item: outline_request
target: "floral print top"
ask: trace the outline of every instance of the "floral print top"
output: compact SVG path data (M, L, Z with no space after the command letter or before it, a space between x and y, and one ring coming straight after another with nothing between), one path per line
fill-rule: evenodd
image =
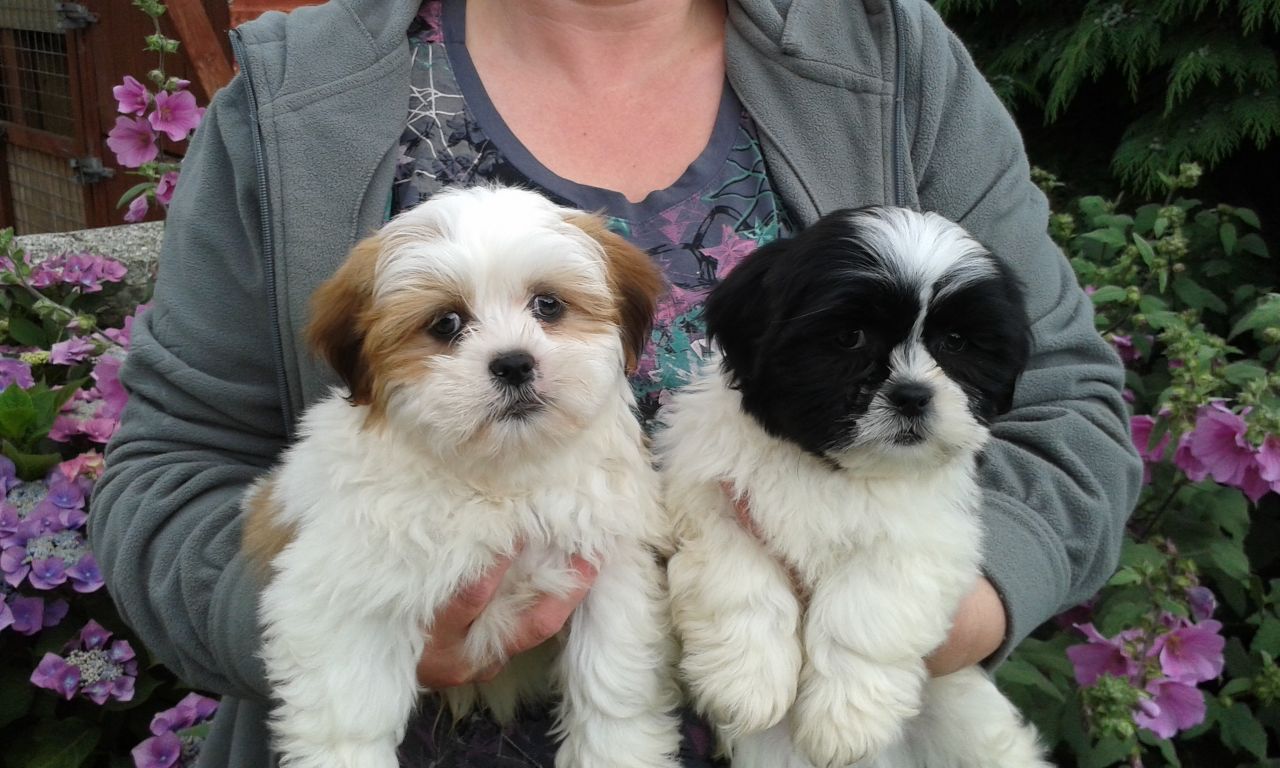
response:
M414 60L408 120L400 141L400 156L388 208L389 217L420 202L444 185L497 182L535 188L560 204L604 213L610 228L650 254L662 268L670 288L660 301L651 338L632 381L643 418L649 423L670 392L683 384L706 349L701 305L712 286L757 247L789 233L790 225L770 185L753 122L726 83L712 135L705 149L676 182L635 204L616 192L578 184L555 175L536 160L507 127L486 94L465 45L465 0L427 0L409 31ZM401 765L417 768L549 768L554 765L555 741L547 735L555 719L549 711L526 712L515 724L503 729L483 714L474 714L455 722L432 701L424 701L401 746ZM711 756L714 745L709 726L686 713L683 724L682 765L721 766Z

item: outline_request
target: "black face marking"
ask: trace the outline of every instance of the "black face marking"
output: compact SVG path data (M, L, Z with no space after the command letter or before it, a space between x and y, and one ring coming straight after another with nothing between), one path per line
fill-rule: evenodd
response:
M920 296L932 294L895 267L895 260L873 250L877 239L866 236L852 211L837 211L824 217L792 239L773 243L752 253L709 296L705 310L708 334L722 348L724 368L742 396L744 410L771 434L792 441L810 453L825 458L854 441L859 421L891 374L891 352L921 329L918 322L922 311L926 313L920 341L942 370L967 393L971 412L983 423L1010 408L1014 384L1028 357L1028 332L1021 294L1009 271L996 261L986 277L955 284L924 308ZM928 436L907 428L894 441L912 445Z

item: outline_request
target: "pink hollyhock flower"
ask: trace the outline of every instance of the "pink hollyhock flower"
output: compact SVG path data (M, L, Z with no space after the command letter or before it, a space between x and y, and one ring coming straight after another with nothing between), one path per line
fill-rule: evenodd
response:
M1222 625L1214 620L1206 620L1196 624L1187 624L1183 619L1177 619L1172 630L1157 637L1149 654L1159 657L1162 672L1170 679L1188 683L1195 683L1213 679L1219 676L1223 670L1225 639L1220 633Z
M1207 467L1192 454L1190 443L1193 432L1187 432L1180 437L1174 456L1174 464L1188 476L1193 482L1200 482L1208 476L1209 472Z
M1141 360L1142 356L1141 352L1135 347L1132 341L1132 337L1128 335L1113 335L1111 339L1112 343L1120 357L1123 363L1127 364Z
M114 86L111 92L118 103L118 112L125 114L132 114L141 116L146 110L150 102L151 94L143 84L131 76L125 75L122 85Z
M1206 587L1198 586L1188 589L1187 596L1189 606L1194 620L1201 621L1211 618L1216 609L1216 598L1213 592Z
M155 109L148 117L151 127L166 134L171 140L178 141L185 139L189 133L197 127L204 113L204 109L197 107L194 95L187 91L180 91L173 93L161 91L155 95Z
M161 205L166 207L170 204L178 179L179 174L174 171L170 171L163 174L157 184L155 191L156 201Z
M1250 501L1255 503L1264 496L1271 491L1271 484L1261 477L1259 464L1255 461L1255 463L1246 468L1243 479L1238 486Z
M1067 647L1066 654L1073 664L1075 679L1080 686L1090 686L1104 675L1135 681L1140 668L1138 662L1129 657L1125 644L1142 636L1141 629L1126 630L1115 637L1108 639L1099 634L1092 623L1075 625L1088 639L1088 643Z
M1254 450L1245 437L1247 426L1242 416L1234 413L1220 402L1215 402L1200 410L1189 443L1191 454L1205 466L1216 482L1232 487L1240 487L1244 480L1246 470L1255 463Z
M146 121L140 118L118 117L115 126L108 134L107 144L116 155L118 162L127 168L136 168L154 160L158 155L158 148L155 141L155 135Z
M1154 417L1147 415L1139 415L1131 417L1131 430L1132 440L1143 461L1143 484L1150 484L1152 477L1151 466L1163 461L1167 448L1172 436L1167 430L1155 446L1151 446L1151 438L1156 422Z
M123 218L126 222L135 223L142 221L148 213L149 206L146 194L140 194L131 201Z
M1271 491L1280 493L1280 438L1275 435L1268 435L1264 440L1255 457L1259 476L1262 480L1267 482Z
M1145 689L1152 697L1133 714L1136 724L1165 739L1171 738L1180 730L1186 730L1204 721L1206 707L1203 695L1194 685L1170 679L1151 681Z

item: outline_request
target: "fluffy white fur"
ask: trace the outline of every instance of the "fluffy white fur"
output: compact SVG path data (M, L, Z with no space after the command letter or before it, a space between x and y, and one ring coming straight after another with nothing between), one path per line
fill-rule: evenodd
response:
M927 382L935 395L925 441L910 445L893 442L903 423L880 391L871 402L852 441L821 457L769 434L742 409L742 395L713 355L691 385L672 399L656 442L664 473L664 499L675 528L677 551L667 567L674 625L683 644L681 669L697 708L712 721L736 768L833 768L855 763L860 768L1041 768L1044 763L1034 732L978 668L930 680L922 659L946 638L956 606L978 578L981 546L975 459L988 434L970 411L965 392L938 366L920 341L921 317L911 337L891 352L891 381ZM959 284L988 274L983 265L966 263L971 246L931 220L880 230L872 217L872 251L895 253L878 279L934 287L944 273ZM747 498L758 537L743 529L720 487L725 480Z
M421 361L421 373L405 377L386 391L380 420L368 404L351 405L337 391L305 413L297 444L248 501L272 508L274 525L292 530L292 539L273 557L261 604L266 670L278 701L270 725L285 768L391 768L418 695L415 668L436 610L520 542L524 546L493 601L469 631L467 649L477 670L500 661L519 614L539 592L565 594L577 585L570 557L581 554L599 567L598 579L553 648L546 646L517 658L494 681L447 690L451 706L464 710L478 702L508 719L522 699L556 691L562 744L555 763L562 768L673 766L678 739L663 578L647 546L658 539L661 522L657 488L625 377L619 327L583 319L572 334L559 333L529 314L531 294L583 289L608 298L606 254L599 244L568 222L572 213L532 193L508 188L448 192L396 218L381 232L371 314L400 292L446 288L463 296L470 322L450 350ZM503 418L508 394L487 370L493 356L512 349L527 350L537 361L533 386L544 409L527 418Z

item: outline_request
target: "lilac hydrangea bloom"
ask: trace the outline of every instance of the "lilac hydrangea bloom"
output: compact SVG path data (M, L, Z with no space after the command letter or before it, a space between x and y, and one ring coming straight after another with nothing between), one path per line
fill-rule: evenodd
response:
M0 455L0 503L3 503L3 499L8 493L10 489L15 487L21 482L17 479L15 463L7 457Z
M24 389L33 387L35 384L30 365L20 360L4 358L0 360L0 391L14 384Z
M156 713L151 721L150 730L153 735L176 732L191 727L208 719L215 713L218 707L217 700L193 692L188 694L172 708Z
M136 768L170 768L178 764L183 752L183 745L178 736L172 733L166 733L150 737L137 745L131 752Z
M69 700L77 692L100 706L110 699L129 701L133 698L137 667L135 653L127 640L110 641L113 634L91 619L82 630L76 642L64 652L64 656L48 653L30 679L33 684L57 692Z
M72 365L85 359L93 353L95 348L91 342L82 337L74 337L51 346L50 362L57 365Z

